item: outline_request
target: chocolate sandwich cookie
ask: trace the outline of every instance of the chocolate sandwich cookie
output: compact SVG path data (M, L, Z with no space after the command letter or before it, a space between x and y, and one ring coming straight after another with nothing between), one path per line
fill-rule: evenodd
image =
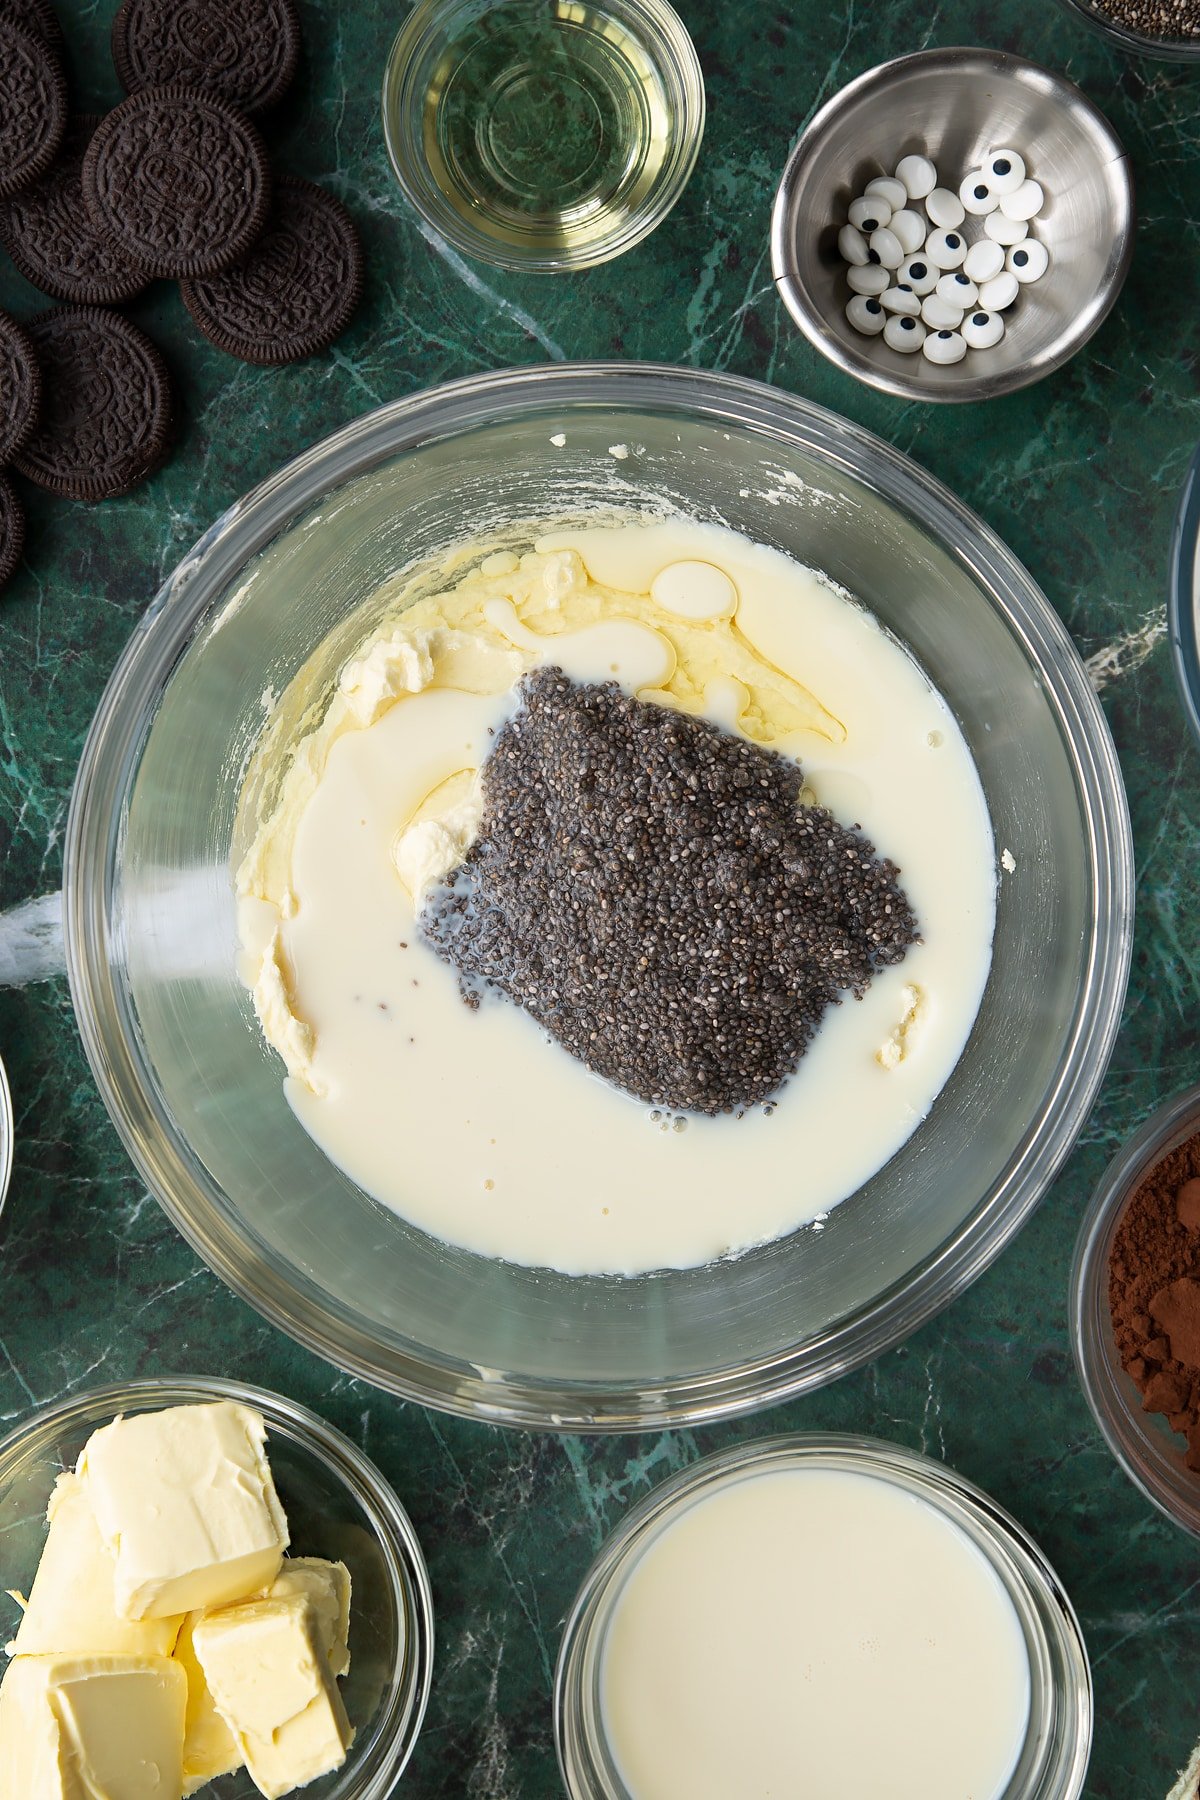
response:
M61 25L50 0L0 0L0 18L7 18L21 30L32 36L41 38L56 51L62 51L64 40Z
M148 86L176 83L204 90L247 112L268 108L282 96L294 78L301 46L300 22L292 0L123 0L112 25L112 54L118 77L130 95Z
M269 212L272 182L265 148L255 127L225 102L182 86L150 87L124 101L100 123L89 144L82 164L82 192L92 223L144 274L172 279L217 274L241 259L262 232Z
M25 539L25 523L24 514L13 488L4 475L0 472L0 591L6 586L19 564L23 552Z
M26 326L40 359L45 382L41 423L13 462L20 473L37 485L70 498L93 501L126 492L163 463L171 443L172 403L168 373L156 347L122 315L96 307L61 307L38 316Z
M147 285L148 277L130 263L113 241L104 236L92 223L83 203L81 170L84 154L100 120L98 115L78 115L71 121L62 150L50 169L35 182L0 205L0 238L22 276L55 299L84 304L114 304L130 299Z
M363 258L359 237L349 213L335 198L311 182L297 177L279 177L267 230L243 260L221 275L182 282L181 292L188 311L201 332L221 350L254 364L269 365L297 361L325 348L343 331L362 296Z
M56 54L44 39L21 29L13 20L0 12L0 198L13 194L43 173L51 165L65 135L68 113L66 82Z
M42 398L42 377L35 346L30 336L6 314L0 312L0 464L6 463L31 437L39 420Z

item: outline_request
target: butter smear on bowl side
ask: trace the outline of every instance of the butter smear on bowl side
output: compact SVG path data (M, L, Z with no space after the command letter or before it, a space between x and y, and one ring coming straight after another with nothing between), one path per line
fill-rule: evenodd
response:
M354 1736L336 1681L349 1669L350 1576L344 1565L315 1558L285 1559L289 1527L268 1464L263 1416L250 1408L223 1400L118 1418L89 1438L75 1472L59 1476L48 1507L49 1532L0 1689L0 1800L181 1800L217 1777L245 1767L260 1791L272 1800L341 1766Z

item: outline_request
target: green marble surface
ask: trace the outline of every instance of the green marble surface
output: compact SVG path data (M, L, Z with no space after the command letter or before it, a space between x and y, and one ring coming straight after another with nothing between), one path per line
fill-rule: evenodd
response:
M0 1229L0 1424L103 1379L174 1370L238 1374L298 1396L343 1428L382 1465L410 1509L430 1562L440 1630L433 1703L403 1791L416 1799L537 1800L560 1792L550 1733L550 1683L564 1609L601 1538L652 1484L705 1451L769 1429L837 1427L880 1434L948 1460L1014 1511L1043 1543L1082 1613L1097 1681L1097 1732L1088 1792L1096 1800L1160 1800L1200 1730L1200 1550L1147 1505L1116 1469L1088 1415L1072 1372L1065 1322L1066 1279L1077 1218L1109 1155L1162 1098L1200 1075L1200 765L1179 711L1164 634L1165 567L1175 499L1200 432L1200 76L1125 60L1050 0L834 0L682 0L709 84L710 126L697 172L681 204L651 241L621 261L573 278L515 278L466 264L425 238L390 183L375 92L400 11L368 0L301 0L308 49L299 84L270 130L281 159L340 193L360 221L371 265L367 303L333 353L285 372L252 371L200 343L173 288L159 284L131 310L169 357L185 421L171 465L130 498L92 509L31 496L27 562L0 605L0 983L0 1045L11 1074L17 1123L16 1173ZM286 458L369 407L428 384L501 364L612 355L731 370L812 398L881 433L963 495L1024 559L1092 663L1125 768L1136 838L1139 912L1132 986L1114 1062L1078 1148L1032 1224L971 1292L902 1348L822 1394L721 1429L598 1441L508 1434L403 1406L303 1353L233 1297L198 1263L139 1184L107 1120L79 1047L53 921L68 793L83 734L113 663L161 578L219 510ZM977 410L924 408L873 394L823 363L791 326L771 287L766 234L773 190L794 133L837 86L879 60L933 43L1009 47L1070 74L1107 113L1133 156L1141 233L1131 277L1115 315L1070 366L1036 388ZM62 0L79 101L98 110L119 97L105 45L114 0ZM42 303L0 257L0 306L26 317Z

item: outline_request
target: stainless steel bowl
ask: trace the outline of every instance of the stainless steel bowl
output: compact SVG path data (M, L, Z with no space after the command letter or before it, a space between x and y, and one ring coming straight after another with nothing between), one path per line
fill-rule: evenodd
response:
M1111 310L1125 279L1134 246L1133 178L1123 147L1102 115L1072 82L1015 55L986 49L952 48L920 52L879 66L847 85L814 116L790 155L776 199L772 225L772 269L787 310L816 348L845 371L876 388L908 398L936 401L978 401L1028 386L1061 366L1088 340ZM850 294L836 239L849 205L873 176L892 172L902 155L928 154L946 185L954 187L999 144L1020 149L1048 198L1035 230L1052 259L1046 276L1025 288L1006 316L1006 336L991 350L973 350L958 365L936 366L921 355L905 355L853 330L844 313Z
M779 391L731 377L626 362L493 372L390 404L314 447L230 510L183 561L148 610L113 674L83 753L68 825L65 875L67 960L80 1029L102 1095L146 1184L211 1267L272 1320L339 1365L406 1397L498 1422L564 1429L628 1430L724 1417L822 1384L897 1342L969 1283L1017 1232L1066 1156L1099 1086L1120 1015L1132 933L1132 847L1120 772L1101 710L1067 632L1026 572L986 526L921 469L861 429ZM1000 890L990 979L973 1035L950 1081L907 1145L825 1222L732 1260L629 1279L572 1276L485 1259L425 1234L371 1200L323 1155L293 1114L236 969L237 933L229 854L245 762L263 726L263 690L281 691L320 645L363 630L362 602L403 565L440 569L449 544L528 541L546 520L674 506L793 554L854 592L909 649L953 707L977 763L997 841L1017 857Z

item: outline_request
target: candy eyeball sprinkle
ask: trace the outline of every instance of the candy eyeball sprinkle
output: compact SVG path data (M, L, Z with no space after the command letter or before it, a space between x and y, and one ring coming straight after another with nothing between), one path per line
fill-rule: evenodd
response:
M1000 211L1009 219L1015 221L1028 221L1039 214L1044 204L1045 194L1039 182L1027 178L1019 187L1010 193L1002 194L1000 201Z
M969 278L977 283L990 279L1001 271L1004 266L1005 256L1004 247L985 237L970 245L962 270Z
M984 178L982 171L973 171L961 183L958 192L960 201L967 213L973 216L984 216L996 210L999 204L999 197Z
M895 285L908 287L920 298L933 292L941 272L927 257L925 250L906 260L894 276Z
M889 225L894 211L881 196L865 196L852 202L848 210L848 218L851 225L868 235Z
M1002 196L1019 189L1026 177L1026 167L1023 159L1018 152L1010 148L1000 148L993 151L984 161L982 173L996 195Z
M982 285L980 289L979 298L981 307L990 312L1000 312L1012 304L1019 292L1019 284L1015 275L1006 270Z
M874 232L869 239L868 253L871 260L877 260L885 269L897 269L904 260L905 253L899 238L891 231L885 227Z
M1029 238L1008 250L1005 267L1022 286L1038 280L1044 275L1049 264L1049 254L1044 244L1039 240Z
M927 336L922 346L923 353L926 359L937 365L950 365L961 361L966 354L967 346L964 338L957 330L943 329L931 333Z
M864 295L855 295L847 305L846 315L851 326L857 331L865 335L876 335L883 331L887 322L887 316L884 312L879 299Z
M889 313L919 316L921 312L921 303L910 287L899 285L889 289L879 297L882 305Z
M847 269L847 282L853 292L869 296L882 294L890 284L891 273L878 264L867 264L860 267L852 266Z
M956 330L961 323L964 310L961 305L951 304L940 298L934 293L924 299L921 306L921 319L931 329L945 329Z
M879 196L889 205L893 213L905 207L909 196L902 181L881 175L867 182L864 189L864 197Z
M923 200L936 188L938 179L935 166L928 158L918 155L908 155L901 159L895 170L895 178L903 184L909 199Z
M967 314L960 329L966 345L973 349L988 349L999 343L1005 334L1004 320L997 313L981 309Z
M934 290L940 271L923 253L910 257L900 265L897 275L896 285L908 286L919 297L930 293Z
M922 249L927 235L926 221L915 211L906 207L892 214L890 221L889 228L902 244L906 255L914 254Z
M960 309L972 306L978 298L978 289L974 281L960 270L942 275L936 284L934 292L937 298Z
M838 238L851 296L844 310L851 328L865 336L881 336L887 346L907 356L921 351L929 363L945 367L961 362L969 350L989 350L1007 335L1003 313L1018 299L1022 286L1040 280L1052 260L1043 242L1030 235L1030 221L1041 214L1048 198L1040 183L1028 176L1021 153L1003 146L992 150L979 168L969 172L955 189L941 186L932 160L916 153L900 158L893 176L874 176L850 205ZM929 394L949 392L945 385Z
M892 315L888 319L884 329L884 342L892 348L906 354L914 353L920 349L926 337L926 327L919 319L906 315Z
M1028 235L1028 223L1024 221L1015 221L998 211L986 217L984 221L984 229L987 237L998 244L1006 247L1021 241Z
M958 231L935 230L928 238L925 248L925 256L941 271L952 270L961 266L967 255L967 245L963 236Z
M965 208L959 196L945 188L937 187L927 197L925 203L926 213L935 227L952 229L962 225L965 215Z

